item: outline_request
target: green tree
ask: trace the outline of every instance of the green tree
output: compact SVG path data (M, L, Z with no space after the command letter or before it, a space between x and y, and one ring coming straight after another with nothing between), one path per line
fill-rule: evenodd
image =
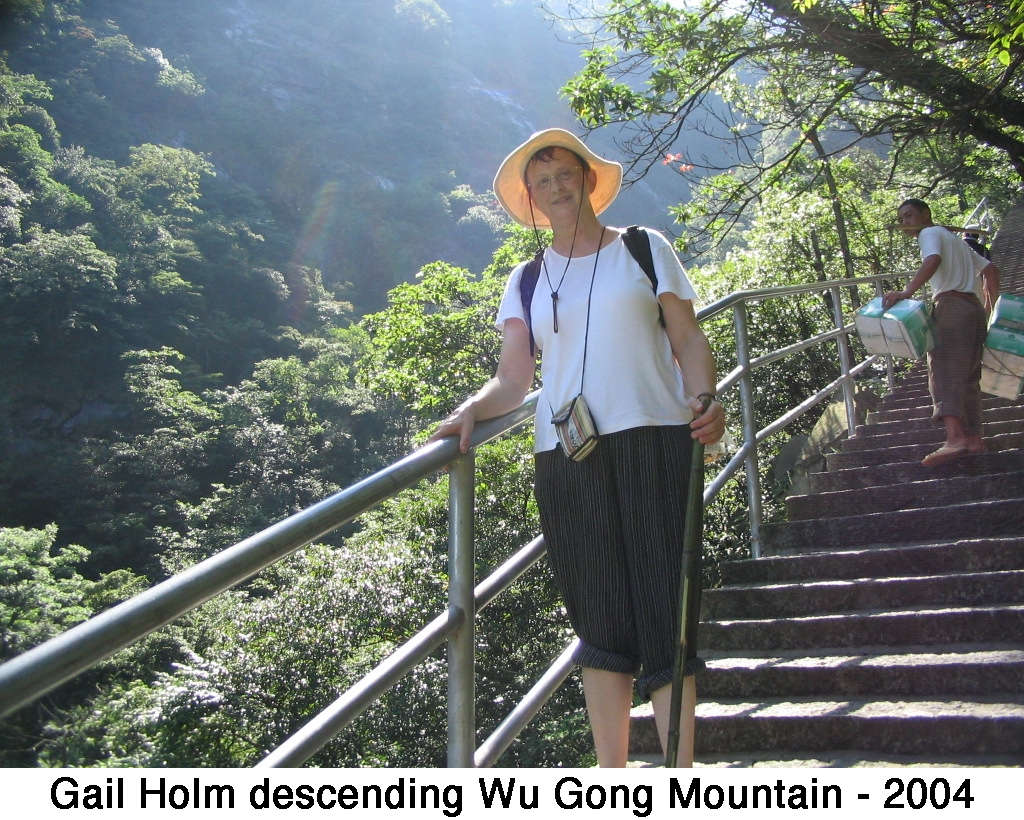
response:
M297 355L258 362L251 377L234 386L215 388L195 363L176 350L135 351L125 355L131 412L119 431L86 439L79 456L87 477L82 478L80 524L91 543L98 543L92 564L105 570L128 565L155 578L196 562L352 483L379 465L387 427L370 402L366 389L356 383L356 358L363 353L363 335L359 330L338 331L329 339L302 339Z
M441 262L430 264L417 274L417 282L398 286L390 292L388 309L364 318L363 323L370 335L368 354L360 369L362 377L375 393L418 420L419 425L443 416L490 378L497 365L501 335L493 323L509 272L516 263L533 255L536 246L533 234L516 227L502 247L494 253L493 262L478 279L466 271Z
M76 336L85 331L94 332L103 324L118 325L117 308L121 300L117 286L115 260L98 248L88 236L78 233L67 235L51 231L38 231L26 242L0 249L0 303L3 317L0 321L1 331L13 350L39 345L49 340Z
M26 192L12 179L6 173L0 172L0 244L5 244L10 241L21 237L24 206L31 201L31 196Z
M110 605L140 591L138 580L129 572L115 572L94 582L78 573L89 552L81 546L56 547L57 526L51 525L43 529L0 528L0 662L5 661L57 635ZM100 679L92 674L87 680L71 682L52 692L42 700L0 721L0 766L22 766L35 764L37 750L44 742L47 722L70 703L81 699Z
M83 599L91 583L77 573L77 567L88 554L83 547L71 546L53 551L57 528L51 525L43 530L30 531L18 528L0 530L0 631L0 660L6 660L51 637L88 617L92 612Z
M36 131L26 125L18 123L0 132L0 164L21 184L31 188L37 187L49 174L53 157L42 145L42 138Z
M707 213L681 211L689 230L705 230L716 239L786 173L805 148L820 136L822 156L837 156L859 144L876 149L891 144L889 178L901 175L903 159L915 145L953 144L969 165L991 161L986 148L995 149L1003 166L1024 175L1024 107L1020 103L1023 79L1018 61L1004 66L989 56L987 27L1000 17L1002 8L983 3L866 3L818 2L804 12L794 3L757 0L743 7L707 0L690 10L642 0L616 3L600 19L599 35L586 55L587 65L565 88L572 107L591 128L620 123L633 177L646 174L663 158L681 158L691 178L715 190ZM925 190L941 182L942 170L935 168ZM709 133L717 142L698 139Z
M4 0L0 5L0 19L8 16L16 18L25 18L38 17L43 13L45 0Z
M121 727L121 753L133 756L110 761L118 765L251 766L366 672L423 620L434 616L427 602L438 590L438 580L428 575L423 557L395 549L395 544L362 545L359 549L306 548L254 582L246 591L229 594L198 611L196 620L204 625L191 633L201 638L181 662L157 679L149 691L119 696L109 721ZM443 699L424 699L421 693L444 688L436 659L426 664L348 732L316 757L315 764L334 766L383 765L437 765L443 761L443 738L438 742L433 728L444 721Z
M1020 0L1009 0L1005 12L1006 16L1002 20L996 19L990 23L989 32L992 37L992 43L990 53L1004 65L1009 67L1012 62L1020 59L1021 47L1024 42L1024 3Z
M48 85L35 76L12 73L4 63L0 68L0 125L9 126L11 118L23 111L29 99L42 100L52 99L52 93Z
M198 560L324 498L380 466L379 442L386 428L363 387L357 384L355 359L364 343L358 331L337 333L332 340L309 340L297 356L259 361L252 376L234 387L207 392L203 398L220 418L194 474L202 480L200 495L178 496L172 503L176 516L162 523L158 531L169 554L165 561L175 568Z
M201 198L200 185L203 175L213 173L213 167L208 160L190 150L160 145L146 144L130 150L130 164L123 170L120 180L120 194L127 198L136 198L148 208L158 214L198 212L197 201Z

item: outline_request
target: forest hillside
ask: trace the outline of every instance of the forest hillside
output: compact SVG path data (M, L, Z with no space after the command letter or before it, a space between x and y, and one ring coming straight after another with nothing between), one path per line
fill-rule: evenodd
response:
M610 19L575 23L603 31L605 46L584 52L576 33L526 0L0 0L0 662L356 481L404 454L493 372L501 341L492 321L510 268L536 249L531 232L511 229L488 189L500 159L535 129L588 123L596 151L630 163L634 182L607 213L610 224L674 228L704 302L746 289L914 268L915 246L886 228L904 195L928 197L938 221L960 225L984 196L994 220L1020 196L1016 107L987 112L972 132L928 94L822 45L799 19L779 25L777 4L609 2ZM447 480L441 475L289 558L0 722L0 765L239 766L254 763L446 606ZM500 722L570 637L550 575L541 570L485 610L477 625L477 719L481 737ZM312 762L318 765L438 765L444 761L444 677L438 652ZM478 451L477 567L481 576L537 533L529 436L523 433ZM856 18L856 26L880 23L929 60L933 51L997 95L1019 95L1018 61L996 64L986 31L967 39L957 9L941 6L928 26L918 26L919 3L896 3ZM503 765L579 765L591 762L578 680L572 677L503 759ZM836 378L836 353L823 348L759 370L752 409L763 426ZM750 308L751 348L767 353L829 330L835 323L829 299L812 295ZM721 560L748 554L745 477L737 476L705 515L706 582ZM783 517L790 474L771 455L799 451L817 418L810 412L762 444L762 503L766 520ZM737 366L732 316L705 325L721 374ZM811 4L850 23L844 2ZM730 428L739 431L739 402L726 397Z
M387 306L390 292L412 284L435 259L480 272L506 238L506 221L487 190L502 156L539 127L574 125L558 89L579 65L579 53L531 0L215 0L9 0L0 4L0 566L0 661L356 480L408 449L419 412L408 391L379 385L364 315ZM393 521L366 521L337 535L333 551L311 550L231 599L207 608L0 724L0 759L9 765L166 762L234 765L249 760L310 708L305 695L289 707L288 681L252 676L263 660L240 666L239 714L254 714L250 697L277 714L241 746L215 720L205 741L175 727L195 722L193 695L157 708L159 726L140 725L158 700L210 677L205 660L268 625L300 640L293 668L335 660L311 675L341 685L436 608L442 574L431 536L443 503L430 487L402 515L421 537L400 544ZM497 276L485 283L449 280L449 295L478 312L473 329L488 335ZM550 634L563 632L549 581L511 606L551 613ZM365 732L387 746L406 742L421 762L437 761L437 745L397 739L371 722ZM647 187L632 194L644 221L666 220L665 202ZM335 636L330 645L280 623L303 613ZM512 663L498 640L494 651L514 678L539 658ZM332 760L374 759L382 750L339 748ZM530 506L522 474L506 502ZM446 386L464 392L481 373L475 368ZM421 573L421 600L411 610L406 586ZM376 586L347 589L347 580L377 574ZM534 527L531 510L515 511L525 535ZM174 667L168 690L147 688ZM502 262L503 271L528 251L522 244ZM434 387L428 407L455 396ZM506 525L497 552L517 537ZM310 600L336 583L339 594Z

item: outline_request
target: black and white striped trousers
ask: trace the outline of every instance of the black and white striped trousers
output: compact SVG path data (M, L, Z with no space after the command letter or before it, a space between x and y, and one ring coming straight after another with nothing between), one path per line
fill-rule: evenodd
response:
M637 687L642 698L672 681L679 603L678 599L686 500L692 445L689 425L641 427L602 436L595 450L581 462L570 461L559 448L536 454L535 490L549 558L572 624L582 643L573 660L581 666L639 675ZM697 571L690 600L687 674L693 674L705 665L695 654L700 602L700 575Z

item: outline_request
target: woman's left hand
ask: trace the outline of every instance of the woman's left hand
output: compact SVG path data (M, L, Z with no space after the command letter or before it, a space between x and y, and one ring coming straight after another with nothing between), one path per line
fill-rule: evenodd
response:
M698 398L690 399L689 405L694 414L694 419L690 422L692 438L707 446L717 443L724 436L725 426L725 416L724 409L717 400L712 400L705 411L702 403Z

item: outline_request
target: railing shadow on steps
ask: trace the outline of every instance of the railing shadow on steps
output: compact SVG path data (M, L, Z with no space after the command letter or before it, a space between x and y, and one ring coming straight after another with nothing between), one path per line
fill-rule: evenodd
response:
M453 767L490 767L571 672L571 643L481 747L475 750L474 616L545 554L543 538L538 536L476 586L474 579L474 456L460 454L454 438L425 445L387 468L205 560L48 641L0 665L0 718L13 712L163 626L415 484L443 470L449 470L449 608L258 764L258 768L301 766L430 653L448 641L448 766ZM737 366L718 383L719 396L734 388L739 392L742 444L705 487L703 503L708 504L740 469L745 469L752 556L760 557L761 497L758 445L840 390L845 403L849 437L855 436L854 379L880 359L871 355L852 366L849 334L853 332L851 294L866 286L881 294L882 283L905 279L906 274L881 274L873 276L734 293L698 311L698 322L731 318L735 336ZM753 410L754 372L770 364L834 340L839 376L768 425L758 430ZM835 327L793 344L752 358L747 323L749 305L776 299L788 299L807 294L827 295ZM476 448L532 420L537 400L535 392L516 411L478 425L471 444ZM892 359L886 361L889 386L893 383Z

